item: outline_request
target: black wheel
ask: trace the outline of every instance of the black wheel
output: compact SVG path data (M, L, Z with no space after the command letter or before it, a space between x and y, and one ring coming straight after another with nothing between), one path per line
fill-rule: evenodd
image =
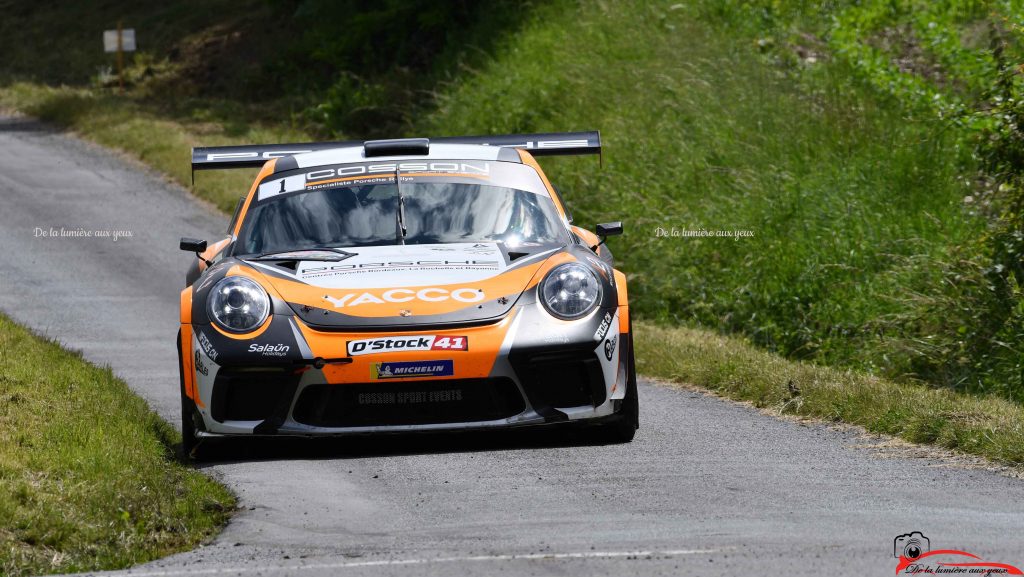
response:
M186 459L194 458L194 452L197 445L197 439L195 433L196 429L194 419L194 402L185 394L184 377L184 367L182 355L181 334L179 330L178 339L179 373L180 394L181 402L181 433L182 437L181 452L183 458Z
M632 324L630 323L628 354L628 376L626 385L627 389L619 412L614 419L603 426L603 431L611 442L626 443L632 441L639 427L639 406L635 365Z

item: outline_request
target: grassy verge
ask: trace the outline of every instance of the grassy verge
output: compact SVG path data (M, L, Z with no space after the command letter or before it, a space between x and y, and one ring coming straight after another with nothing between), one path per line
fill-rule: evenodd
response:
M841 370L788 360L757 348L740 338L716 335L702 330L660 327L647 323L639 323L635 326L638 368L641 373L678 383L699 385L732 399L752 402L756 406L780 413L859 425L872 432L896 436L912 442L936 444L942 447L984 457L1011 466L1024 465L1024 409L1019 404L1000 398L983 398L919 385L901 384L850 370Z
M234 497L215 481L175 461L173 445L178 442L177 433L107 369L96 368L79 357L0 316L0 574L13 576L122 568L193 547L222 527L234 505Z

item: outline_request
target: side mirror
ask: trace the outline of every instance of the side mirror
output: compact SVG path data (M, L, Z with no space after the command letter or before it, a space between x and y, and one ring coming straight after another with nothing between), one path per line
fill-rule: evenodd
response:
M596 225L596 235L600 238L600 242L592 247L590 249L595 251L606 241L607 237L612 236L621 235L623 232L623 226L621 221L613 221L615 222L603 223Z
M181 237L179 246L180 250L199 253L204 252L207 248L207 241L193 238Z
M606 237L619 235L623 234L623 226L621 221L616 221L614 222L604 223L596 225L596 233L603 241Z
M185 237L181 237L179 247L182 251L194 252L199 259L209 266L212 265L212 262L202 257L201 253L207 250L207 241L203 240Z

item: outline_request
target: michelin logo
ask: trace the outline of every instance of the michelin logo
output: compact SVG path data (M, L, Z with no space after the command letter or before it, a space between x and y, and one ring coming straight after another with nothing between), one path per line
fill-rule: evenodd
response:
M371 378L378 379L421 377L450 376L454 374L453 361L449 360L433 361L392 362L378 363L371 364Z

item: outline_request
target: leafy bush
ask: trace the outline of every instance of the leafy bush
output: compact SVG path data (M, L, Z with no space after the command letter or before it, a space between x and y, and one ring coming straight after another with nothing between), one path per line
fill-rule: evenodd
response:
M814 6L794 0L727 0L723 2L697 2L696 9L702 18L743 31L767 48L768 57L789 65L790 74L805 78L810 72L799 57L808 44L822 46L823 55L849 69L854 78L900 108L912 122L938 123L957 147L971 154L951 158L969 188L963 202L970 213L987 221L983 233L961 242L917 267L916 280L892 296L896 311L871 323L890 350L888 373L913 377L974 392L995 392L1023 402L1024 310L1021 288L1024 277L1024 193L1024 108L1021 75L1024 6L1010 0L877 0L825 2Z
M306 117L324 132L369 137L393 136L410 128L414 115L428 107L432 86L488 53L503 35L514 29L531 8L529 3L500 0L485 3L466 0L439 2L428 0L271 0L272 8L296 35L285 46L284 55L272 64L280 75L295 80L297 90L318 90L320 102L306 111Z

